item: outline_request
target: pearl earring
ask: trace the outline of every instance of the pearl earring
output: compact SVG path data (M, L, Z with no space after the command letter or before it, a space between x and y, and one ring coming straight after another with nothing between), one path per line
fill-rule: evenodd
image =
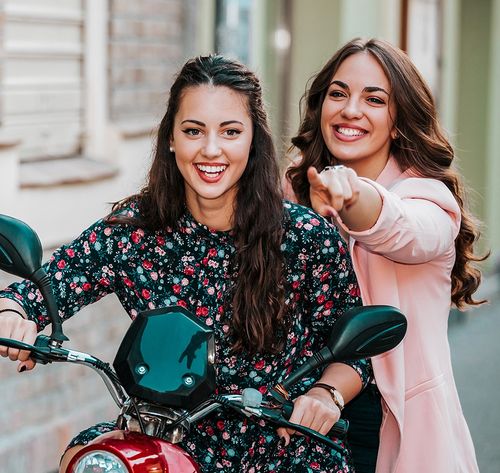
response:
M173 146L169 146L171 147L169 148L171 153L174 153L175 152Z

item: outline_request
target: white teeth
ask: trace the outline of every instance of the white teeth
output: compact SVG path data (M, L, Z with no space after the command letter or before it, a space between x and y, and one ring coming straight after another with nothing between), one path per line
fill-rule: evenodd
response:
M366 132L362 130L350 128L341 127L337 127L337 131L342 134L348 136L360 136L365 134Z
M209 165L204 165L196 164L196 166L200 171L211 174L217 174L223 172L226 168L228 166L220 165L213 166Z

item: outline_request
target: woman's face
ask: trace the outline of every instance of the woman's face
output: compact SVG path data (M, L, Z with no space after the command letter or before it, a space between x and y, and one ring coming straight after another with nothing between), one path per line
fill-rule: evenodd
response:
M210 225L200 214L225 208L231 215L239 181L247 165L253 136L253 124L248 111L248 99L244 95L222 86L202 85L188 88L183 92L178 111L175 117L171 145L174 149L176 162L185 183L187 205L193 215L203 223Z
M321 128L324 140L329 150L341 163L353 168L360 175L375 179L385 166L388 159L390 146L394 133L395 107L390 98L390 83L382 68L375 58L367 52L358 52L346 58L332 77L321 111Z

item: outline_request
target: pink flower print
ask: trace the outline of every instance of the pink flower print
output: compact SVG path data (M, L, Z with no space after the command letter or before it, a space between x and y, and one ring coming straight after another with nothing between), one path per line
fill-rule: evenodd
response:
M136 244L140 243L142 237L141 233L137 230L135 231L133 231L131 235L131 240Z
M311 469L316 470L318 470L320 467L319 463L315 462L311 462L310 465Z
M160 246L166 245L165 244L165 238L161 236L157 236L156 239L156 243Z
M194 268L191 266L187 266L184 270L184 274L187 276L192 276L194 273Z
M143 290L142 288L141 294L144 299L149 300L151 296L150 292L149 290L144 288Z
M210 248L208 251L208 257L215 257L217 254L217 250L213 248Z
M97 239L97 235L96 234L93 230L89 236L89 242L93 244L94 243L95 243Z
M360 296L360 291L358 286L352 286L349 291L349 294L352 296L356 296L354 297Z
M73 258L75 255L75 253L73 249L71 248L67 248L65 251L66 254L71 258Z
M260 361L256 362L254 366L256 370L261 370L263 369L265 365L265 361L263 360L258 360Z
M66 265L66 264L65 260L62 260L62 259L57 262L57 267L60 269L64 269Z
M322 273L320 277L320 281L323 282L328 279L330 278L330 272L327 271L327 272Z
M313 226L317 226L321 224L320 223L318 219L314 218L313 217L310 221L310 222Z
M82 289L85 291L89 291L92 287L92 285L88 282L87 282L83 284Z
M134 285L133 280L132 282L129 278L125 277L123 280L124 284L128 287L133 287Z
M196 315L201 316L207 316L209 311L207 307L201 306L203 307L197 307L196 311Z
M181 291L181 286L178 284L173 285L172 287L174 294L179 294Z
M143 267L147 270L151 270L153 266L152 262L151 262L148 260L144 260L142 264Z
M346 250L342 242L340 241L338 241L338 246L340 254L342 255L346 254Z
M104 230L105 237L106 236L110 236L112 233L112 229L110 227L106 227Z
M182 307L187 308L187 303L185 301L181 300L180 299L177 303L177 305L181 306Z
M105 278L101 278L99 281L99 283L101 286L108 287L110 286L110 282L109 279Z

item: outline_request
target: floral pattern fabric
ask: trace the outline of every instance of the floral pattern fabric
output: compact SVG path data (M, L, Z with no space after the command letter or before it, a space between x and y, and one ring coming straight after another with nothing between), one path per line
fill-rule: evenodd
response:
M234 263L235 249L231 233L213 231L197 222L187 211L181 219L177 228L152 231L126 225L111 225L102 220L95 223L70 244L57 250L45 267L50 276L62 319L67 320L85 306L110 293L115 293L130 317L134 318L140 311L173 305L184 306L215 331L217 389L219 393L238 392L249 386L265 392L267 386L273 386L323 346L332 326L345 310L360 303L358 288L347 250L335 227L305 207L285 202L287 216L282 244L284 257L285 301L291 324L281 355L258 354L253 356L232 353L228 337L232 309L226 299L231 292L237 270ZM245 472L268 471L351 472L349 452L342 456L326 446L294 434L290 446L282 446L273 426L261 425L220 410L201 421L192 431L184 442L184 447L200 464L203 471ZM23 281L11 285L0 297L10 297L23 305L30 319L36 322L40 330L49 323L41 295L31 282ZM114 424L102 424L82 433L74 442L83 443L111 428ZM371 373L369 362L363 361L351 363L365 385ZM304 393L320 375L319 370L296 386L294 396ZM138 212L135 205L125 210L131 216Z

